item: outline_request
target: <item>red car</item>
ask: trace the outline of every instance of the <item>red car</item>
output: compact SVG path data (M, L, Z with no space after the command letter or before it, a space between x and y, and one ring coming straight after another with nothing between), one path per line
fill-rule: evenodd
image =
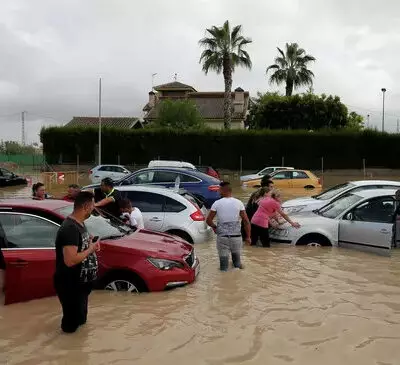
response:
M114 223L99 215L92 215L86 222L87 229L92 235L100 237L101 249L98 255L99 273L96 288L103 289L133 292L160 291L192 283L198 274L200 266L192 245L177 237L143 230L135 231L121 223ZM55 238L60 224L72 211L72 204L61 200L52 200L38 201L27 199L23 200L0 200L0 234L6 237L7 247L1 247L6 261L5 290L5 305L55 295L53 284L53 276L55 269Z

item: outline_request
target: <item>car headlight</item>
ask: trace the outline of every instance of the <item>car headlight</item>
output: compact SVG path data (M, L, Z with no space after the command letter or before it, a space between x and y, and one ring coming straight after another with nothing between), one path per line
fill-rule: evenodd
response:
M307 205L301 205L303 206L299 206L285 207L283 208L284 212L288 214L298 213L302 211L306 206Z
M153 265L157 268L161 270L170 270L174 268L184 268L184 267L183 263L176 261L164 259L160 259L154 258L149 257L147 260Z

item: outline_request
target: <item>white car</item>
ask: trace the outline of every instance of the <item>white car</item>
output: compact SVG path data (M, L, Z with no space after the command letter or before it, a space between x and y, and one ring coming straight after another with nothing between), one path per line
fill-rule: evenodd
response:
M251 180L261 178L266 175L269 175L276 171L283 170L292 170L295 168L291 167L280 167L274 166L272 167L267 167L263 169L255 174L241 176L240 179L242 182Z
M101 180L108 177L114 180L118 180L121 179L127 175L131 173L130 171L123 166L119 165L109 165L103 164L105 165L99 165L95 167L89 171L89 178L93 184L101 182Z
M122 197L127 198L131 201L133 206L137 207L142 212L145 229L157 232L164 232L178 236L193 244L202 243L210 240L213 236L213 231L206 223L207 209L192 195L185 191L181 191L177 192L172 189L157 187L134 185L132 186L118 186L117 190L121 193Z
M313 212L292 215L292 219L300 224L300 228L296 229L285 223L278 228L271 229L270 234L271 241L299 245L318 244L322 246L335 246L351 248L373 252L389 256L394 239L393 234L394 215L397 205L394 196L397 189L375 189L347 193L320 209Z
M360 181L352 181L337 185L317 195L309 197L302 197L286 201L282 205L284 212L288 214L308 212L318 209L349 192L357 192L370 189L400 189L400 181L372 180L362 180Z

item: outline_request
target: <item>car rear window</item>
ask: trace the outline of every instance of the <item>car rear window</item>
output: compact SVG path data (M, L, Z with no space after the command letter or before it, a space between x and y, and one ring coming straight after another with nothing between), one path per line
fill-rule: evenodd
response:
M201 202L194 197L188 194L182 194L182 196L195 206L197 209L201 209L203 205Z
M177 213L181 212L186 209L186 206L176 200L169 197L166 197L164 212L173 213Z

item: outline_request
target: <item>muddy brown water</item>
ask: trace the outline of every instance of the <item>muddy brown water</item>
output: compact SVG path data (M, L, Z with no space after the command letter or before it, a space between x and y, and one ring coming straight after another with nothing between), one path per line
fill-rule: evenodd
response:
M91 294L88 324L74 335L62 335L59 330L60 307L56 297L12 305L0 308L0 363L13 365L60 364L127 364L199 364L211 365L234 364L315 364L400 365L400 254L395 251L390 259L348 250L330 248L274 246L270 249L248 247L244 249L245 270L220 273L217 269L217 258L214 242L195 246L201 262L201 273L193 285L167 292L136 295L98 291ZM22 196L29 193L29 188L0 190L0 196ZM304 191L284 191L285 198L310 194ZM245 199L251 192L236 188L235 195Z

